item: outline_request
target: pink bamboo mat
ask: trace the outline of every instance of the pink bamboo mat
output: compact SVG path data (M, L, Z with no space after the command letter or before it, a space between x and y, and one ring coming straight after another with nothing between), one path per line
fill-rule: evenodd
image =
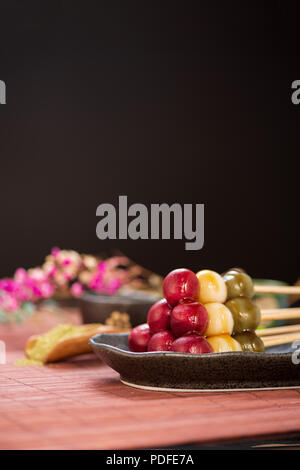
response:
M75 361L62 363L44 367L15 367L13 361L22 356L22 351L10 351L8 355L8 363L0 366L0 449L121 449L166 446L195 442L202 442L231 439L252 438L261 435L294 432L300 430L300 389L294 390L265 391L225 393L182 393L152 392L130 388L120 383L118 374L100 362L91 354Z

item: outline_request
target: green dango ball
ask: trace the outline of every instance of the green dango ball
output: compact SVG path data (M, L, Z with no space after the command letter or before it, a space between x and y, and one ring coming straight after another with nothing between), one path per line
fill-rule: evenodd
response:
M259 307L247 297L236 297L236 298L228 300L225 304L231 312L233 317L234 323L233 333L235 334L245 332L243 331L255 330L258 326L261 320L261 316Z
M233 269L233 270L228 271L223 275L223 279L225 282L227 289L227 300L242 296L251 299L254 294L254 289L252 280L250 276L244 272L238 271Z
M242 268L238 267L234 267L229 269L228 270L223 273L222 272L222 277L229 272L239 272L246 273L246 271Z
M264 344L260 337L257 336L254 331L249 331L241 333L235 335L234 338L240 345L242 349L242 351L247 352L264 352L265 350Z

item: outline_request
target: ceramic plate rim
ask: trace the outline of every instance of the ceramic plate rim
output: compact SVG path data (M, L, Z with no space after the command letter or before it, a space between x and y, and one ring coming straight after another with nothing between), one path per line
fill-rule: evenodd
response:
M209 388L203 389L193 389L166 387L160 387L141 385L136 384L126 381L120 377L120 381L125 385L134 388L151 391L172 392L204 393L208 393L213 392L213 393L220 392L243 392L277 390L296 389L300 389L300 385L292 386L268 387L256 387L250 388L252 387L244 388L228 388L220 389L222 388L208 389Z

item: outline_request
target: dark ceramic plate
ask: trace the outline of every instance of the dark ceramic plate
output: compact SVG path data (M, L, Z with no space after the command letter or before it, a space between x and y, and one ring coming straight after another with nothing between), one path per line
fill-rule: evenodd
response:
M291 345L270 348L264 353L254 353L238 352L205 354L201 355L170 352L157 352L133 353L128 350L128 333L122 334L102 334L94 336L90 341L91 346L98 357L120 374L120 379L124 384L144 389L172 391L172 390L191 391L263 389L300 387L300 365L293 364Z

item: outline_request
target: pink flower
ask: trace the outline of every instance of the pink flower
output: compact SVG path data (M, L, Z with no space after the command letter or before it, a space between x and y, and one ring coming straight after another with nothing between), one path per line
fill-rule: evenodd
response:
M111 281L107 289L108 293L111 295L112 295L119 289L121 285L121 281L118 279L113 279L115 280Z
M17 282L23 283L25 280L27 276L27 273L25 269L23 268L19 268L15 271L14 278Z
M52 296L54 292L54 286L47 282L45 282L40 285L41 296L44 298L48 298Z
M56 273L58 269L55 264L51 262L48 262L43 265L43 270L49 278L49 277L53 277Z
M32 291L35 297L42 297L42 292L39 286L38 285L34 285L32 288Z
M57 273L57 268L58 267L54 266L49 270L49 276L52 277Z
M105 293L112 296L124 283L127 283L130 277L128 271L118 268L119 265L129 265L130 261L125 257L121 256L109 258L108 260L98 262L96 257L83 257L73 250L64 250L54 247L51 252L51 256L47 256L42 267L36 267L27 271L23 268L18 268L15 272L13 278L5 278L0 281L0 309L9 312L17 311L21 307L23 303L34 302L40 299L46 299L51 297L56 290L69 291L75 297L80 297L86 287L99 293ZM90 260L85 266L84 260Z
M60 263L64 266L67 266L71 264L71 260L67 258L66 258Z
M104 287L103 278L102 274L96 274L91 280L89 284L89 288L93 290L95 290L99 292L102 291Z
M121 265L126 266L127 266L130 264L130 260L126 257L122 256L115 256L106 260L107 266L112 269L117 267Z
M13 279L5 278L0 281L0 290L3 290L10 293L15 292L16 288L16 283Z
M62 273L62 274L67 281L68 281L72 280L73 276L72 274L65 271L63 272Z
M31 269L28 273L28 277L33 280L39 282L45 281L47 278L47 274L40 268L33 268L35 269Z
M61 250L57 247L53 247L51 251L51 255L55 258L60 252Z
M15 311L19 309L19 304L18 302L13 296L9 295L4 295L6 296L1 296L0 300L1 300L0 304L2 309L10 312Z
M71 292L74 297L80 297L82 295L83 291L83 287L81 283L77 282L75 282L71 287Z
M18 300L22 302L25 302L31 299L30 298L29 292L24 289L20 289L20 291L17 296Z
M106 271L107 267L107 266L106 262L102 261L98 263L97 268L97 270L100 274L100 272L103 273Z

